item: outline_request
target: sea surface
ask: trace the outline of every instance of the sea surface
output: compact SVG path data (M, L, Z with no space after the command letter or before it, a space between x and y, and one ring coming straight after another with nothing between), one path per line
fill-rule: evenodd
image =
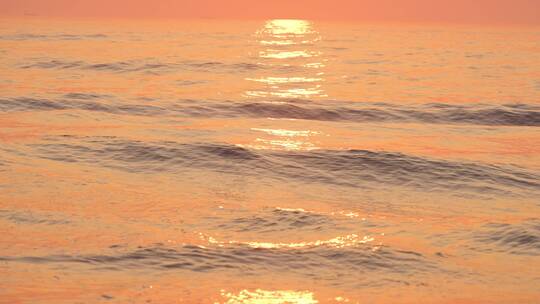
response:
M0 20L0 303L489 303L540 303L540 28L526 27L331 23L300 20L223 21L215 20L63 20L30 18Z

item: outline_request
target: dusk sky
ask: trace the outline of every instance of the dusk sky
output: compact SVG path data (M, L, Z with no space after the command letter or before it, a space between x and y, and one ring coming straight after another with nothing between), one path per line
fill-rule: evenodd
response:
M270 1L234 0L102 0L0 0L0 14L6 16L37 15L47 17L132 17L155 18L240 18L244 19L281 18L336 19L362 21L391 21L481 23L517 23L540 24L540 0L534 0L369 0L274 0Z

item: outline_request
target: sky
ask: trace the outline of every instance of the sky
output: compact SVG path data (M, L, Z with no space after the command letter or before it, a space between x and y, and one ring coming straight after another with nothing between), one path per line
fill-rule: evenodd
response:
M35 15L45 17L112 17L135 18L210 18L245 19L290 18L367 21L425 22L486 23L540 24L540 0L266 0L103 0L0 0L0 15L7 16Z

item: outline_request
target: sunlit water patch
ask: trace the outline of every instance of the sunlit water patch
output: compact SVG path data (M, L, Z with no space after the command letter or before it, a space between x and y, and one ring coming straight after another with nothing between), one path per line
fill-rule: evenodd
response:
M324 73L320 69L324 67L320 62L325 54L315 45L321 38L317 31L313 27L311 22L304 20L273 20L266 23L264 28L256 33L257 42L263 47L257 54L261 64L270 68L282 66L293 69L286 77L279 74L264 74L265 76L255 78L249 77L244 80L266 84L265 88L244 91L245 96L256 98L314 98L327 97L321 84L326 80L322 77Z
M222 291L221 295L227 300L222 304L281 304L285 303L296 304L313 304L320 303L315 298L312 292L306 291L289 291L285 290L273 291L258 289L253 291L247 290L243 290L238 293L234 293Z

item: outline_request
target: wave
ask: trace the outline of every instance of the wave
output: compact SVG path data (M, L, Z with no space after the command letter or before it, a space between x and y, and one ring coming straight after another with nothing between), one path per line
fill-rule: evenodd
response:
M358 231L359 223L365 233L371 233L370 229L385 227L380 223L374 223L373 221L364 219L361 220L357 219L358 214L342 212L326 213L320 213L299 209L277 208L265 208L258 212L245 215L237 210L231 210L223 209L217 214L205 218L195 226L207 230L221 232L233 232L238 234L242 232L268 234L297 232L308 233L312 232L319 233L322 231L329 232Z
M269 102L232 102L181 100L169 103L157 101L154 105L117 102L114 97L93 94L71 93L56 99L21 97L0 99L0 111L6 112L40 110L80 110L104 112L113 114L157 116L209 117L224 118L240 118L244 117L257 118L296 119L328 121L342 121L362 123L379 122L419 123L440 124L461 124L499 126L540 126L540 106L525 104L488 105L476 104L467 106L443 104L428 104L416 106L409 106L379 103L339 102L316 102L297 100L277 103Z
M540 175L515 166L502 166L442 160L412 156L398 153L355 150L272 151L264 150L252 150L233 145L205 143L147 142L120 139L115 137L101 137L67 138L58 139L63 143L31 144L39 157L66 162L83 162L136 173L167 172L181 174L185 168L195 168L231 174L253 175L304 182L329 184L353 187L362 187L396 185L429 191L446 190L459 192L468 191L479 193L488 192L509 194L513 192L524 194L524 190L536 192L540 190Z
M225 221L219 218L213 218L212 222L216 225L215 229L221 229L225 231L244 232L271 233L285 231L326 230L330 229L338 225L336 221L330 217L325 215L302 210L277 208L270 211L255 215L251 215L242 217L238 217Z
M24 212L22 211L0 210L0 219L9 221L18 224L30 224L53 225L63 225L72 223L68 220L58 218L52 215L42 214L37 214L33 212L28 211Z
M52 100L41 98L30 98L26 97L20 98L0 99L0 111L7 112L28 111L75 110L82 110L96 112L101 112L113 114L136 115L152 116L155 115L162 115L167 112L166 109L157 106L132 104L122 104L101 102L97 99L103 100L111 97L104 95L76 93L71 93L66 95L60 100Z
M418 253L382 247L375 251L369 246L356 246L344 248L338 248L326 246L317 246L293 249L287 248L274 249L258 248L237 244L217 246L202 246L186 245L174 248L161 246L155 246L107 255L58 255L38 257L0 257L0 261L43 264L76 264L96 270L122 271L129 270L159 271L189 271L210 273L220 271L237 272L246 275L256 275L262 273L285 273L297 275L306 279L321 280L333 285L344 285L365 286L371 284L383 284L384 278L400 278L409 284L419 280L413 275L429 273L439 270L436 264Z
M491 223L484 226L482 230L474 233L472 237L475 243L472 249L484 252L501 252L520 255L529 255L540 256L540 219L532 219L518 224Z
M83 61L68 61L52 59L51 60L41 61L29 64L19 65L23 69L43 69L66 70L81 70L102 71L118 73L126 73L141 72L157 74L188 70L189 71L218 73L221 72L242 72L265 68L262 65L249 63L228 63L213 61L194 61L190 60L181 62L169 62L165 63L149 59L147 60L133 60L113 62L90 63Z
M78 35L72 34L54 34L50 35L38 34L28 34L23 33L19 34L5 35L0 35L0 40L28 41L33 40L42 40L46 41L51 40L86 40L105 39L110 37L104 34L76 34Z
M303 119L329 121L374 122L414 122L438 124L461 124L494 125L540 126L540 107L522 104L504 105L483 105L461 106L442 104L430 104L419 106L400 106L393 104L351 104L344 106L338 103L328 106L314 103L310 105L259 103L250 103L246 104L234 105L225 108L234 114L241 113L247 116L281 118Z

